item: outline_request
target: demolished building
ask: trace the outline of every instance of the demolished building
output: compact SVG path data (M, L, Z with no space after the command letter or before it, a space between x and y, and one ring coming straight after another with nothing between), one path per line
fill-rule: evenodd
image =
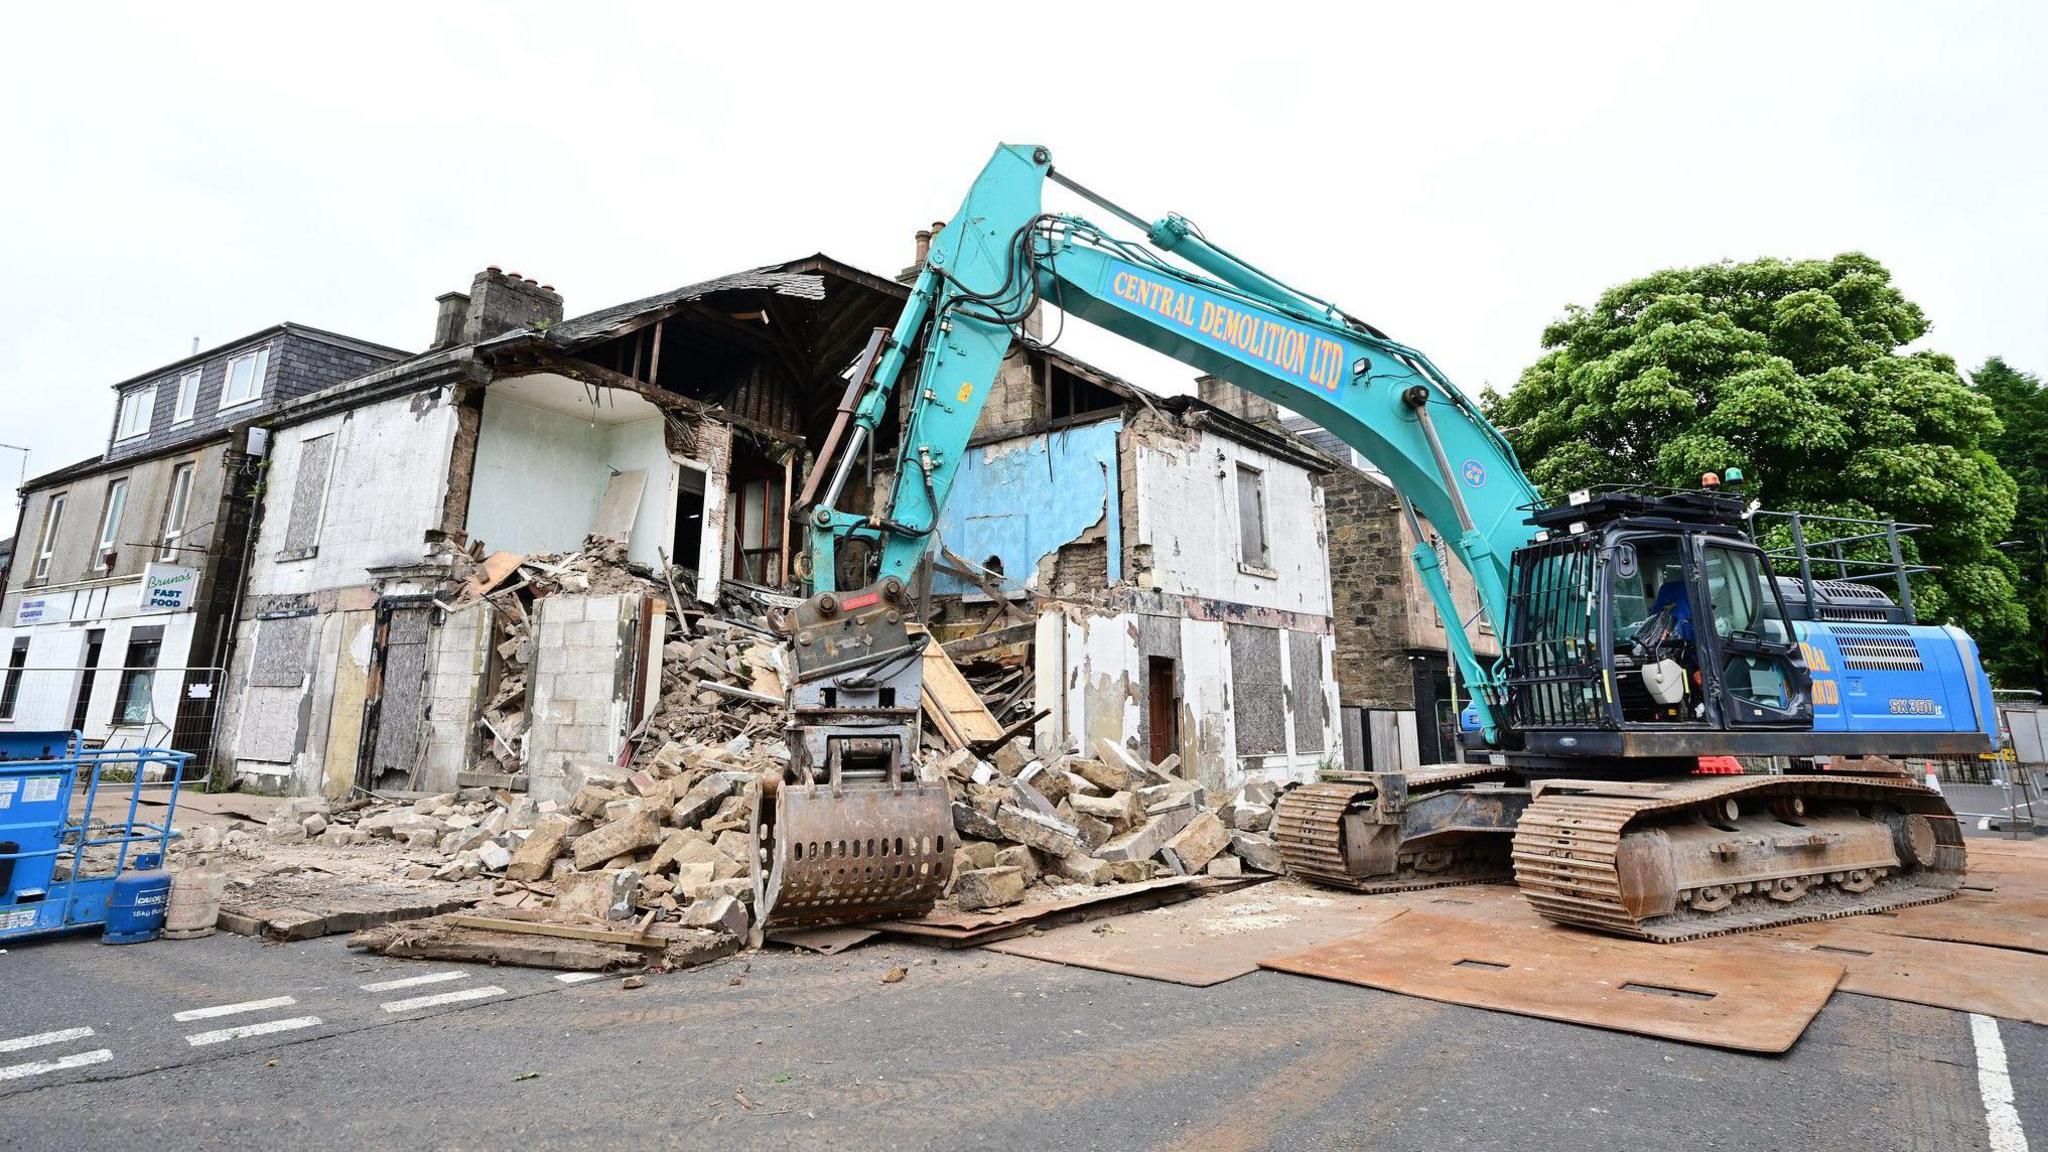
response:
M340 796L355 788L441 791L486 784L566 801L565 765L630 760L627 745L662 705L670 605L700 615L737 595L764 607L802 591L803 542L790 517L845 388L844 373L874 328L888 325L908 295L901 285L821 255L714 279L569 320L551 288L493 268L441 299L434 341L426 353L295 402L278 412L221 730L220 771L264 791ZM1035 671L1011 702L1046 748L1087 748L1098 737L1182 761L1219 792L1246 778L1303 779L1338 755L1329 678L1332 637L1320 502L1310 475L1330 462L1294 437L1237 420L1194 397L1159 398L1036 341L1021 341L983 417L927 589L942 639L983 633L992 611L1031 626L976 648ZM886 484L895 417L878 429L869 469L856 469L847 507ZM559 567L590 540L615 541L618 579ZM549 595L514 606L479 591L543 578Z

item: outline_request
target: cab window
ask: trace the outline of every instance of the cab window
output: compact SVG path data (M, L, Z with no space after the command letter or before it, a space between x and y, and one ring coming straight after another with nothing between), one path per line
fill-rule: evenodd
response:
M1747 632L1767 640L1782 641L1785 637L1782 612L1776 600L1775 591L1765 584L1759 557L1751 552L1709 544L1703 550L1703 565L1711 607L1711 617L1716 636L1724 638L1738 632Z

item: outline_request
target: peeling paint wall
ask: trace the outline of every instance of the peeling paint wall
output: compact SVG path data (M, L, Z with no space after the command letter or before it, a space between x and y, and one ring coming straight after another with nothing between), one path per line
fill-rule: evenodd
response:
M1062 546L1078 540L1103 540L1106 547L1109 584L1122 578L1122 550L1117 449L1122 420L1108 420L971 447L940 520L940 543L978 565L995 558L1009 581L1051 593L1052 562ZM933 594L943 596L979 593L978 586L940 571L934 575Z
M1137 524L1132 528L1139 554L1149 558L1149 567L1132 575L1141 588L1328 617L1331 608L1321 490L1307 470L1205 430L1191 446L1183 440L1154 435L1139 437L1136 456ZM1263 476L1271 562L1263 570L1246 563L1240 552L1237 472L1240 464L1259 470Z

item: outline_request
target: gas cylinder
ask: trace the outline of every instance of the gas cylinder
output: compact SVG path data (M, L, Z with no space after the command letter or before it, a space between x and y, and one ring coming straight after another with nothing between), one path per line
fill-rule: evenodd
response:
M125 944L153 941L161 934L167 913L172 877L170 872L162 868L159 857L151 855L140 858L138 863L148 865L124 873L115 880L110 892L103 944Z

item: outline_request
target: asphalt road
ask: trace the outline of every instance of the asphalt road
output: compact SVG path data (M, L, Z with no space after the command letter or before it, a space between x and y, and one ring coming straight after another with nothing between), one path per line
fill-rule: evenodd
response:
M338 938L277 947L219 934L203 941L117 948L78 938L12 947L0 961L0 1148L43 1149L162 1143L173 1148L690 1148L1311 1149L2012 1149L1991 1140L1970 1016L1840 993L1786 1057L1751 1056L1451 1006L1266 971L1200 990L975 951L953 952L880 940L834 959L775 951L655 977L635 991L608 977L570 985L543 971L387 960L349 953ZM1999 1021L2023 1129L2048 1134L2048 1028Z

